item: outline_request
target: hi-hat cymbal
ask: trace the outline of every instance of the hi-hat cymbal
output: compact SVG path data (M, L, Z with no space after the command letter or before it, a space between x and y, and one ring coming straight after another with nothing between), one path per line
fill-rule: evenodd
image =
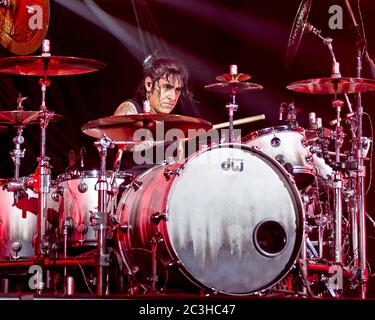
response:
M260 85L255 83L244 82L234 81L230 81L226 82L220 82L207 85L204 88L210 91L227 94L234 94L249 93L254 91L263 89L264 88Z
M359 78L320 78L310 79L294 82L286 86L288 89L293 91L312 94L347 94L363 92L375 90L375 80Z
M4 47L13 53L21 55L30 54L38 49L47 33L48 29L50 14L50 9L49 0L9 0L5 1L1 1L0 26L0 42Z
M88 73L96 71L103 68L105 64L97 60L73 57L61 56L17 56L0 59L0 73L5 73L18 75L35 76L64 76Z
M13 110L9 111L0 111L0 123L7 124L11 124L15 126L32 124L36 124L40 122L40 118L41 112L39 111L32 111L16 110ZM49 121L53 122L57 122L63 118L63 116L56 114L52 113L50 116Z
M130 115L111 116L91 121L83 125L81 129L86 135L100 139L105 135L111 139L117 141L141 141L134 139L135 134L138 129L149 129L153 135L152 139L156 141L164 141L170 139L164 135L169 129L178 129L182 131L185 136L181 138L192 138L193 133L192 131L201 129L208 130L212 128L212 124L205 120L193 117L170 114L134 114ZM165 131L160 133L159 129Z

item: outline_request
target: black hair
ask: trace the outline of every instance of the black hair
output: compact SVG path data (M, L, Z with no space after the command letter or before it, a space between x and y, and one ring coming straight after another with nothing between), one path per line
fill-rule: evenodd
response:
M143 66L143 77L135 93L135 97L138 102L142 104L147 98L146 96L147 92L145 86L145 81L146 77L150 77L152 81L152 88L153 90L155 85L164 75L168 79L169 76L174 75L178 75L182 82L181 99L188 99L192 100L192 95L188 83L189 74L185 66L178 59L168 56L158 56L154 53L153 55L149 55L144 61Z

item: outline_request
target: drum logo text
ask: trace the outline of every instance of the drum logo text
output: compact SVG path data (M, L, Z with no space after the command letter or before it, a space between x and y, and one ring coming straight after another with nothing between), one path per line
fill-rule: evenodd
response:
M243 159L227 158L227 160L221 163L221 166L223 170L228 171L231 169L233 171L238 172L242 172L244 168L243 161Z

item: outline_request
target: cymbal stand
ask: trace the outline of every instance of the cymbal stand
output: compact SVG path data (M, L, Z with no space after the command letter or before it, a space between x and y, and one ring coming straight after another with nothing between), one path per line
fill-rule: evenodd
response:
M363 108L362 103L361 94L359 91L356 95L356 109L357 131L357 138L355 141L356 146L357 174L357 180L356 191L357 195L358 229L358 259L359 265L358 271L361 290L360 294L362 299L366 299L368 277L366 243L366 222L365 185L366 169L364 162L366 146L369 142L363 135ZM356 20L349 1L345 0L345 3L353 23L354 28L357 34L356 45L357 49L356 64L356 77L361 78L363 54L368 62L373 76L375 79L375 67L374 63L370 57L367 48L367 41L364 33L364 29L360 27Z
M100 158L100 171L98 180L94 189L98 191L98 211L94 216L95 225L98 231L97 246L98 263L97 268L97 295L102 296L107 292L108 283L106 281L107 277L106 270L110 264L107 248L106 238L108 226L108 218L107 201L109 189L109 185L107 181L106 172L106 166L107 150L114 147L112 140L105 135L95 143L95 144L99 152Z
M344 140L343 128L341 125L341 108L344 103L342 100L337 100L337 96L336 93L332 105L336 110L335 150L335 163L333 175L333 185L335 192L334 203L335 219L334 217L335 225L335 235L334 256L335 262L339 265L337 266L343 268L344 261L342 243L342 226L343 204L343 176L339 169L340 167L340 150ZM341 78L340 65L336 58L332 44L333 40L330 38L325 38L321 36L321 32L308 22L305 27L305 32L310 32L319 37L330 52L332 60L332 78ZM347 119L354 115L348 95L344 94L345 99L350 113L346 116ZM342 282L342 277L337 280ZM337 273L342 275L342 271Z
M228 108L229 126L229 143L233 143L234 141L234 123L233 125L234 117L234 111L237 111L238 107L238 105L236 102L236 93L234 90L231 95L232 101L226 105L227 110Z
M357 182L358 214L358 249L359 257L359 277L361 288L361 298L366 299L368 274L367 265L366 238L366 224L365 185L366 169L364 163L365 152L367 140L363 136L363 108L362 103L361 94L360 92L356 94L356 100L357 104L356 108L357 122L357 164ZM362 60L362 54L360 49L357 50L357 77L361 78Z
M35 184L37 186L38 198L38 218L37 239L35 247L36 253L37 256L46 254L49 246L48 242L46 238L47 196L50 190L51 171L50 170L49 159L46 155L46 131L49 121L53 116L54 113L48 110L46 104L46 95L47 89L50 84L50 81L47 76L47 73L50 60L50 45L49 40L43 40L42 53L45 73L44 77L40 78L39 83L41 90L41 94L42 98L40 110L40 155L38 158L38 167L35 175L36 179Z
M15 127L17 131L17 135L14 137L13 142L15 146L15 149L10 152L11 157L14 163L15 168L14 169L14 178L17 179L19 178L19 174L21 162L21 158L24 158L25 153L25 149L21 151L21 144L25 143L24 142L24 139L22 135L23 131L24 125L23 125L19 123ZM18 104L17 106L17 110L22 111L23 109L22 102L28 98L26 97L22 97L20 94L17 100Z
M335 241L334 254L335 262L342 266L344 262L343 256L342 243L342 221L343 199L343 177L341 172L337 168L333 173L333 187L335 191L334 203L335 213ZM336 153L335 162L337 166L340 162L340 152L343 142L343 128L341 125L341 109L344 103L342 100L334 99L332 105L336 110L336 116L335 143L335 151Z

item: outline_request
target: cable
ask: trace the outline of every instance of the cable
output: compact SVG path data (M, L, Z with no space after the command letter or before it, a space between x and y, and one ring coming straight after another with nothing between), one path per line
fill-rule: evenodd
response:
M80 269L85 283L87 288L92 295L94 295L94 294L89 286L88 282L87 281L86 276L82 267L78 260L74 257L72 258L77 262Z
M373 126L371 118L368 113L364 112L363 114L364 114L368 117L370 126L371 133L370 152L370 164L369 168L370 173L369 178L369 184L366 191L366 196L369 191L372 183L373 169L372 170L373 158L373 149L374 133Z

